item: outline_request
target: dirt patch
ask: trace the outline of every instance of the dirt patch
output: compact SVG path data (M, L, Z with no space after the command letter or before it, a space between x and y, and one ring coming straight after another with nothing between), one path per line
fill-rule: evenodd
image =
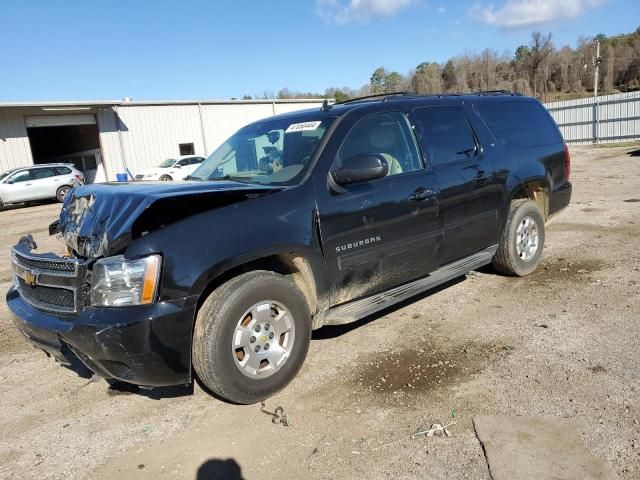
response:
M589 279L591 274L605 269L608 265L604 262L598 259L576 259L568 260L564 258L554 258L543 261L535 272L525 279L530 283L543 283L559 281L566 281L580 283L585 279Z
M596 374L600 373L604 373L607 371L604 367L600 365L595 365L597 366L589 367L588 366L588 370L592 372L590 373Z
M594 225L586 223L554 223L549 226L548 230L554 232L593 232L594 228Z
M482 371L485 367L499 356L508 354L514 347L495 344L481 344L472 343L447 350L441 350L432 346L418 349L412 349L395 352L387 352L382 355L376 355L361 362L362 368L355 374L355 382L360 386L370 392L384 394L400 392L409 393L422 393L456 383L471 375Z
M590 213L597 212L602 212L606 210L602 209L596 208L587 207L589 208L585 208L581 209L583 213L584 212Z
M8 328L0 328L0 350L5 354L32 352L34 349L27 341L27 340L17 333L17 329L12 325Z
M628 199L624 200L624 202L629 203L633 203L640 202L640 199L634 198L630 198L632 199Z

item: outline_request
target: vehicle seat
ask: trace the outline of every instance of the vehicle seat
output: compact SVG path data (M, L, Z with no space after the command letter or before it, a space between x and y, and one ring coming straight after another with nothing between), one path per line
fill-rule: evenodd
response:
M403 169L400 163L393 154L397 148L398 144L398 141L394 125L381 125L373 130L371 133L370 138L371 145L375 148L376 152L381 154L387 162L388 166L388 171L387 175L394 175L402 173Z

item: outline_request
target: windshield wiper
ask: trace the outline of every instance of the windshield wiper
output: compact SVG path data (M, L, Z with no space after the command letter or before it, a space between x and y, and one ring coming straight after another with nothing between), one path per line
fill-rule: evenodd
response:
M238 182L243 183L252 183L245 180L252 177L242 176L237 176L225 175L220 177L209 178L208 181L229 181L229 180Z

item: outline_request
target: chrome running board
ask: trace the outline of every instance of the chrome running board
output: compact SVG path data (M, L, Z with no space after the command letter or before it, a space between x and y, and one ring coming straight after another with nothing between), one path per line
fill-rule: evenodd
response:
M494 245L474 254L444 266L427 276L380 293L339 305L328 310L322 322L323 325L338 325L353 322L385 308L440 285L490 263L498 247Z

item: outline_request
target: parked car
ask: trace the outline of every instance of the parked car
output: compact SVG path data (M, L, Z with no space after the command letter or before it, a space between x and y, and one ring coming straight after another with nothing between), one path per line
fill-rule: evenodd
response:
M3 172L0 176L0 205L52 198L56 198L59 202L63 202L70 190L75 186L84 183L84 174L71 164L55 163L19 168Z
M245 126L219 147L192 175L192 181L166 186L150 184L92 185L75 189L65 201L59 220L50 226L50 233L60 232L73 256L69 258L35 252L32 238L24 236L11 252L16 284L5 297L19 329L36 346L63 361L70 350L102 377L151 387L190 383L195 375L213 394L236 403L256 403L283 388L299 371L307 353L312 329L355 321L488 264L507 275L524 276L534 271L543 254L546 222L570 203L570 154L552 117L536 99L505 93L482 94L429 96L391 95L276 116Z
M175 158L166 159L156 167L144 171L135 175L135 179L139 181L142 180L157 180L164 181L181 180L185 179L199 167L206 158L201 156L188 155Z

